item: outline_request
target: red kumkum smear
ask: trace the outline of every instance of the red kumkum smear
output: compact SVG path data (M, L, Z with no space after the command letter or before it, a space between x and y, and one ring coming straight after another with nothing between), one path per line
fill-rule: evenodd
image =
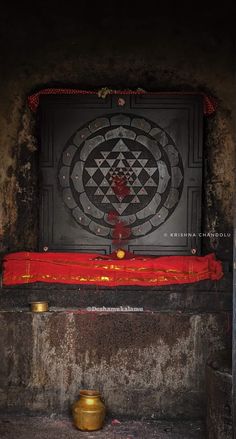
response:
M117 244L124 243L124 241L128 241L130 237L131 233L131 231L130 227L126 225L123 221L118 221L115 225L114 229L113 230L113 243L117 245Z
M113 190L115 194L118 198L122 200L125 196L129 195L130 191L129 187L127 187L127 184L125 176L114 176L113 179Z
M116 223L118 220L119 215L117 211L116 213L115 209L114 211L109 211L108 216L108 221Z
M113 244L118 245L128 241L131 235L131 230L129 226L124 222L119 219L119 214L115 211L110 211L108 214L108 220L114 223L114 227L112 236L113 240ZM128 195L130 194L130 190L127 184L126 177L123 175L113 175L113 181L112 188L114 193L117 197L120 202Z

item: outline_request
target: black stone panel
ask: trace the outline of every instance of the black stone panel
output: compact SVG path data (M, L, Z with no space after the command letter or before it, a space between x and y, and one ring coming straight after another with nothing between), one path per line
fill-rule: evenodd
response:
M41 97L41 177L40 250L63 251L98 252L104 254L110 253L114 249L113 236L115 221L108 216L112 211L117 216L117 220L129 228L129 240L122 238L119 245L136 254L200 254L201 208L202 148L202 101L200 97L147 95L138 96L124 95L122 108L118 96L111 95L102 100L95 95L59 96ZM116 190L117 181L126 187L126 192L120 195Z

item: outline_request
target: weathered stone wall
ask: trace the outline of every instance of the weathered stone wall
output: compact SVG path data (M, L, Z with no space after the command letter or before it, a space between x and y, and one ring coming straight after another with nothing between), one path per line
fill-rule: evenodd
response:
M228 352L222 351L209 360L206 370L207 382L207 430L208 432L207 439L232 439L233 435L232 417L232 407L233 403L232 398L232 371L231 358L228 354Z
M99 314L68 312L63 311L40 315L33 315L28 312L0 313L2 362L0 366L1 376L0 402L1 410L23 412L59 413L69 411L71 405L78 397L79 388L99 388L105 400L109 413L115 415L155 418L197 418L205 415L204 375L205 365L208 355L224 346L227 329L227 318L223 315L211 314L197 315L164 313L116 314Z

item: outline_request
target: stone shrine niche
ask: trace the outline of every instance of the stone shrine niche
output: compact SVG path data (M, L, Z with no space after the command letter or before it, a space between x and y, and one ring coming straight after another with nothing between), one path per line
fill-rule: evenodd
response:
M136 254L159 255L177 255L200 254L201 208L202 162L202 124L203 114L201 97L178 96L148 94L140 95L121 95L122 99L114 94L102 99L95 94L69 96L61 95L42 96L40 103L41 144L40 163L41 185L40 210L40 250L59 251L94 252L108 254L115 249L112 243L114 224L109 212L115 213L119 221L128 226L130 231L129 239L121 243L122 247ZM121 198L114 188L116 178L125 183L127 191Z

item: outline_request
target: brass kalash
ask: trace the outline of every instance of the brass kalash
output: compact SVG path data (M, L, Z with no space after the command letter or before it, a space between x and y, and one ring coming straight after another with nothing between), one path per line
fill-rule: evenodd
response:
M72 410L73 414L74 424L79 430L86 431L93 431L101 429L103 427L105 416L105 406L101 400L101 396L99 391L91 390L82 390L78 393L80 394L80 399L73 404Z

